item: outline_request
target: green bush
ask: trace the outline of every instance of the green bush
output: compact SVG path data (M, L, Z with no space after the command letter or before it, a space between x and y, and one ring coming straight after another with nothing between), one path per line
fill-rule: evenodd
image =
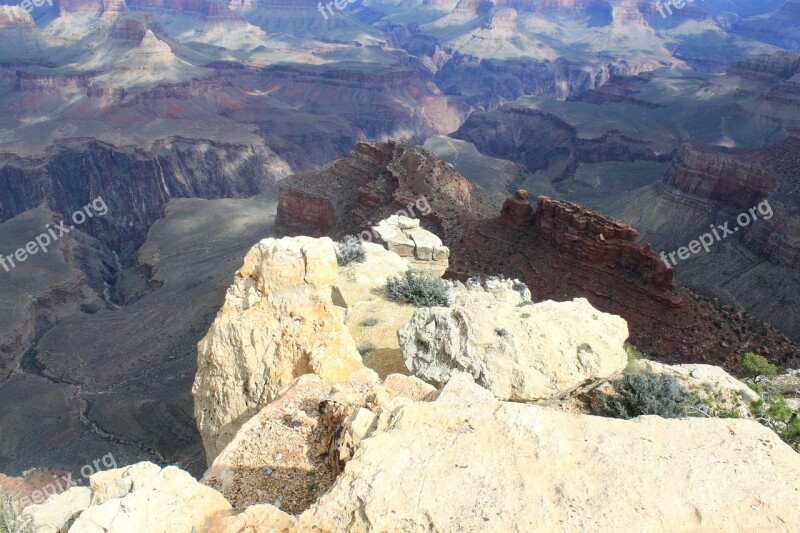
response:
M342 241L336 244L336 252L337 262L340 267L354 262L366 262L366 253L362 241L355 236L350 235L344 237Z
M639 350L633 345L626 342L624 346L627 356L629 362L645 359L645 354Z
M445 307L449 305L449 290L445 281L425 273L414 272L407 270L402 276L394 277L387 280L385 292L387 298L394 301L409 303L417 307L428 307L441 306Z
M373 317L369 317L362 321L360 325L363 327L371 327L375 326L378 322L379 321L375 318Z
M24 520L16 515L13 498L8 494L2 494L0 497L0 533L34 533L34 529L29 520Z
M800 415L790 407L783 396L776 392L768 392L765 388L759 387L761 398L750 404L751 411L757 420L777 433L783 440L800 453Z
M751 352L747 352L742 357L741 366L743 367L747 375L754 378L759 376L772 377L777 376L778 370L776 366L770 363L767 359L760 355Z
M622 379L613 384L616 394L601 397L596 414L609 417L627 419L645 415L656 415L666 418L678 418L686 416L686 406L690 396L684 387L672 376L647 372L627 372Z

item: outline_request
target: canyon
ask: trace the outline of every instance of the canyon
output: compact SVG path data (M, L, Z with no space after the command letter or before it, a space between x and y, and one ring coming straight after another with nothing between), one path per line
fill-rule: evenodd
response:
M735 371L742 351L759 350L781 366L796 366L798 325L789 309L797 303L796 155L798 50L797 1L750 3L728 0L687 7L665 21L649 2L530 0L400 2L379 0L349 5L345 13L324 20L313 0L55 0L30 14L11 6L16 16L0 18L0 253L8 253L98 195L107 201L110 211L9 276L0 271L0 471L16 475L39 465L71 470L112 450L121 463L177 464L198 478L208 466L190 393L197 368L197 344L209 332L235 273L254 244L275 234L340 237L364 231L424 198L432 210L412 215L450 247L449 279L502 274L522 279L537 300L585 297L596 308L628 319L633 344L660 361L714 362ZM658 258L658 250L696 238L695 229L727 218L746 203L768 197L777 215L710 254L670 270ZM400 349L382 341L378 351ZM380 367L381 378L399 366Z

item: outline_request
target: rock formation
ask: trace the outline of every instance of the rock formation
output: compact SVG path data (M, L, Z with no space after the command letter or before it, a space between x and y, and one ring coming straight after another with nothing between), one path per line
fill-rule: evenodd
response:
M333 241L329 239L297 238L267 239L255 246L245 258L243 267L237 271L234 285L227 292L225 304L205 338L198 344L198 371L193 389L196 418L210 464L234 436L239 427L273 399L277 393L300 375L314 373L331 382L341 381L363 366L355 344L332 300L332 288L337 278L337 263Z
M364 375L348 385L332 389L333 398L355 399L357 404L340 409L339 435L353 435L356 452L331 487L301 514L292 516L267 503L248 502L273 497L258 487L277 491L268 479L292 479L291 488L304 478L307 492L314 492L315 477L301 467L295 472L281 470L280 463L302 465L316 440L303 437L325 427L324 413L337 406L326 400L317 408L315 403L326 388L316 376L302 376L283 397L254 417L221 458L243 468L226 471L227 486L245 510L235 512L219 492L199 484L174 466L163 469L146 462L91 477L91 500L87 505L85 488L72 488L64 498L26 509L26 515L41 523L46 513L74 517L72 532L85 533L102 530L165 533L195 529L212 533L329 531L334 533L396 530L479 531L488 529L500 531L552 529L555 525L570 530L644 529L648 531L703 529L718 531L787 530L787 525L799 523L800 456L768 429L752 420L718 419L663 419L654 415L626 421L559 411L535 405L498 401L467 374L458 373L434 398L413 380L389 395L381 392L383 385ZM368 390L377 388L377 411L357 407Z
M359 447L362 439L371 429L375 414L386 401L397 396L417 401L424 399L436 389L415 378L396 374L381 382L372 370L363 370L352 374L347 381L332 385L313 374L301 376L272 402L246 423L216 459L204 476L202 482L224 494L236 509L243 510L252 505L262 503L272 504L291 514L300 514L332 487L345 464Z
M584 207L573 203L544 197L538 197L535 218L535 227L541 239L554 245L564 254L585 263L600 265L609 265L640 273L643 282L667 291L674 290L673 270L651 249L650 245L637 244L638 233L627 225ZM680 300L675 300L675 306L680 305Z
M378 238L378 242L384 243L388 250L395 253L404 259L412 270L429 272L436 277L441 277L448 268L449 249L444 245L439 237L421 227L419 220L400 215L393 215L372 228Z
M538 221L518 231L530 213L518 195L506 203L505 211L488 199L485 194L429 152L403 143L359 144L349 156L312 175L295 176L283 181L277 226L285 233L307 232L315 236L329 230L332 235L359 234L399 210L415 207L414 198L424 198L431 210L419 217L423 226L440 236L451 252L447 277L463 280L477 276L503 275L520 279L530 287L536 301L548 299L561 301L584 296L597 310L622 316L630 325L631 342L653 358L670 363L717 363L733 370L738 364L738 355L747 351L768 352L775 362L792 367L800 360L800 350L778 331L733 309L703 298L684 288L674 286L672 271L648 245L634 242L636 232L632 227L577 204L543 199ZM306 207L311 210L328 203L336 214L335 224L315 228L308 225L303 212L285 207L300 193L313 193L319 201ZM563 140L563 135L554 133L552 141L554 148ZM536 127L520 135L538 135Z
M398 331L403 357L410 371L418 377L438 383L445 383L452 373L462 371L471 374L477 382L502 400L523 401L546 399L565 394L585 383L609 377L626 367L627 357L623 345L628 336L627 323L618 317L598 312L584 299L558 303L550 301L533 304L528 297L527 288L519 281L490 279L483 286L470 280L465 285L457 284L452 290L454 302L449 308L423 308L416 311L411 321Z
M753 421L709 419L667 420L654 416L625 421L553 411L541 407L482 398L486 390L472 392L457 379L461 391L449 395L448 384L437 402L413 402L397 399L387 402L372 432L331 490L298 519L297 530L310 530L314 527L336 531L394 530L401 523L406 530L477 531L536 531L558 527L570 530L644 529L652 532L697 529L736 531L751 527L780 530L800 520L797 499L800 457L766 428Z
M534 219L534 212L528 200L528 191L520 188L513 196L506 199L503 204L501 211L501 221L509 227L517 231L524 231L530 226Z

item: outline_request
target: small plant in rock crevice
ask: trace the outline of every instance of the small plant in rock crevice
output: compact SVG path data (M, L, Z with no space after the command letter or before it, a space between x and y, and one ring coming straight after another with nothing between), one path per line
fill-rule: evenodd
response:
M344 266L354 262L366 262L366 252L362 242L357 236L348 235L343 238L341 242L335 244L337 261L339 266Z

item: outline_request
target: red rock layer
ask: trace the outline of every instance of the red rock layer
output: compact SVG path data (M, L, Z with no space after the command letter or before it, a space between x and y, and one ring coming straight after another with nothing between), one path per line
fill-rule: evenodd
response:
M673 284L672 271L648 246L636 243L637 232L624 224L576 204L540 197L534 215L523 191L508 199L501 209L485 200L482 191L473 187L451 167L424 150L404 143L359 144L349 156L319 171L294 176L282 181L277 227L281 233L319 235L327 232L335 238L368 230L370 225L398 211L417 210L410 215L422 219L424 226L440 235L451 250L449 277L458 279L500 274L521 279L528 284L536 301L550 299L561 301L585 296L600 310L622 316L629 322L630 341L653 358L669 362L706 362L736 368L739 356L748 351L760 351L781 365L800 365L800 349L776 330L726 306L720 306ZM332 205L335 219L315 222ZM420 209L414 204L423 198L430 209Z

